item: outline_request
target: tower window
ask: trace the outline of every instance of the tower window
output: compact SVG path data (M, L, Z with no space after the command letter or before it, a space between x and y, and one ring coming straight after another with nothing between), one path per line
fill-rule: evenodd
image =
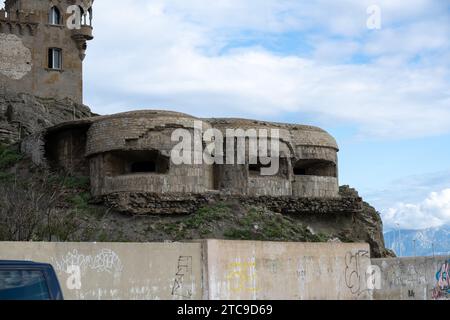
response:
M61 23L61 14L59 9L55 6L54 6L50 9L49 18L49 24L54 25L60 25Z
M48 68L53 69L61 70L62 68L62 50L58 48L50 48L48 52Z

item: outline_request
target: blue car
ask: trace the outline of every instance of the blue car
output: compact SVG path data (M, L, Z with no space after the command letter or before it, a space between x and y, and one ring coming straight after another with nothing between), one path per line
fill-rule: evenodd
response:
M63 296L57 276L52 266L48 264L25 261L4 261L0 260L0 300L63 300Z

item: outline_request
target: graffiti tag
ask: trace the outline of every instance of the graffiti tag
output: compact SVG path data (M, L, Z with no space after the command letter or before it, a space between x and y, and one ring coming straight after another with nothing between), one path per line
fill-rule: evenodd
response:
M446 299L450 298L450 279L449 275L450 265L450 258L448 261L444 262L436 274L436 282L437 280L436 286L433 290L432 294L432 298L437 300L438 299Z
M259 291L256 286L256 261L246 262L241 262L237 261L229 264L228 267L228 271L226 276L226 280L230 283L230 290L235 293L245 292L249 292L253 293Z
M75 248L72 252L68 252L65 256L63 256L58 259L52 258L52 263L57 273L65 273L69 275L66 285L69 290L77 290L81 289L81 278L90 270L100 273L104 272L112 274L115 278L120 276L123 270L123 266L119 257L115 252L109 249L102 249L97 255L86 255L80 254Z
M192 283L191 276L192 278L192 256L180 256L178 260L177 271L175 277L174 283L172 289L172 295L184 298L191 298L193 294ZM186 282L190 282L190 286L186 286Z
M373 269L367 270L370 274L369 279L366 279L366 271L361 272L362 259L370 259L369 252L365 250L360 250L355 253L349 251L346 255L345 260L346 269L345 267L345 280L347 288L351 291L352 294L359 296L365 292L369 291L369 288L376 285L379 281L375 276L377 270Z

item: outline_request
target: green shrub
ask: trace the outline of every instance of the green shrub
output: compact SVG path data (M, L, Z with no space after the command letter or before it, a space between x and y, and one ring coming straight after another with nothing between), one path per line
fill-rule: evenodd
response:
M11 167L22 159L23 157L15 148L10 146L0 145L0 170L3 170Z
M89 193L85 192L76 195L71 198L70 197L70 202L73 204L76 209L80 210L85 211L89 209L89 201L91 197Z
M85 190L89 189L90 184L90 180L89 177L83 176L70 176L64 178L64 185L66 188L75 189L85 189Z
M14 180L14 175L9 173L1 172L0 170L0 183L12 183Z
M222 203L218 203L213 206L206 206L200 209L194 214L189 217L185 222L187 227L191 228L198 229L204 226L222 219L230 215L230 208L226 204Z

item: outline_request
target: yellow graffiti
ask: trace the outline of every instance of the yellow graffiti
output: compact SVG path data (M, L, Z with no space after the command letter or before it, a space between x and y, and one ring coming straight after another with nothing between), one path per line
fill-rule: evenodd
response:
M250 292L251 293L258 292L259 290L256 286L256 262L232 262L227 267L228 273L227 271L226 279L230 284L230 290L234 293Z

